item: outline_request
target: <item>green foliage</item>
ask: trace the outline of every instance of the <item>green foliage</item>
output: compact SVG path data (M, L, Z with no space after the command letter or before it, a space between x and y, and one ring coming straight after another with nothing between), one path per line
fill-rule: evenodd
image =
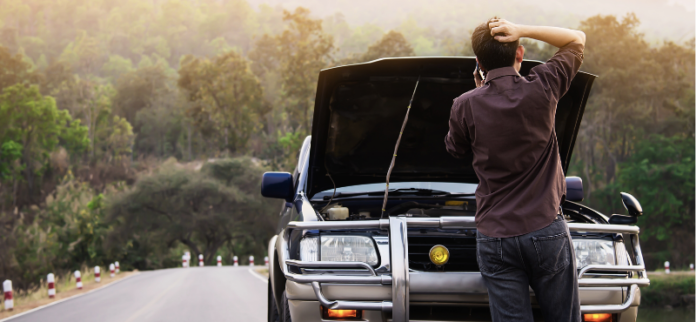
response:
M20 144L9 139L0 146L0 179L5 180L10 179L10 176L14 173L20 172L15 169L18 163L17 161L21 158L22 154L23 146Z
M259 120L267 111L263 102L261 85L250 69L247 60L233 50L215 57L211 60L187 56L183 58L179 72L178 86L186 92L188 99L193 105L187 110L187 114L194 120L194 124L206 137L215 138L221 136L222 149L232 152L238 152L244 149L250 137L257 128Z
M263 241L273 232L272 208L258 197L259 179L264 170L249 158L222 159L207 163L198 171L180 167L173 159L162 166L152 175L140 179L132 189L114 197L107 205L108 221L117 225L110 235L111 245L128 245L120 251L124 254L137 253L140 261L132 263L139 269L163 267L166 261L164 249L173 247L181 242L194 254L204 254L206 261L212 261L218 249L224 245L239 243L253 246L257 252L264 247Z
M40 183L40 178L48 167L49 155L56 147L60 143L67 148L69 153L77 154L87 148L89 141L86 135L86 129L80 125L79 119L74 121L67 111L57 109L55 102L52 97L43 97L36 86L27 87L19 84L5 88L0 95L0 143L4 147L6 142L12 141L22 145L21 161L25 181L29 190L29 198L33 197L36 192L33 188L35 184ZM17 189L15 188L11 197L13 206L16 202ZM11 181L17 181L16 177Z
M574 152L570 173L581 175L585 183L586 203L609 214L622 212L618 191L624 191L635 195L643 205L645 214L639 223L646 238L643 244L648 267L659 267L666 258L677 268L693 262L694 242L694 231L693 180L694 174L694 89L694 48L667 43L652 49L637 30L639 22L635 15L628 15L622 19L611 16L595 16L581 22L581 29L588 35L583 69L600 76L595 82L583 119Z
M695 294L695 289L696 281L693 274L686 275L682 274L664 275L656 275L649 275L651 282L649 287L641 288L641 306L652 307L663 307L667 305L684 304L681 297L684 295Z

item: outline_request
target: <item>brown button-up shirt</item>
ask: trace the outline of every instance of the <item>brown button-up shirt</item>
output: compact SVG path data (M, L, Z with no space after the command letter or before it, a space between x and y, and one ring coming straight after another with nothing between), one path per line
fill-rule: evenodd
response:
M578 43L571 43L561 48L547 63L533 67L528 76L521 77L513 67L493 69L489 72L483 86L465 93L454 100L449 121L450 131L444 139L448 152L459 159L469 152L473 152L473 167L480 181L476 193L477 210L476 219L477 229L485 235L492 237L510 237L522 235L546 227L554 220L565 197L566 187L554 128L557 103L567 91L582 62L584 46Z

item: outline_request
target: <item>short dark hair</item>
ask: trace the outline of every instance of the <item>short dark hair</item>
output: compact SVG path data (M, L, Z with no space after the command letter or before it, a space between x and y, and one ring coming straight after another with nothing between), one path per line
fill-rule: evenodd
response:
M488 26L493 19L499 19L495 16L477 27L472 34L471 39L473 50L482 68L488 71L498 68L505 67L509 67L513 65L515 60L517 47L519 46L519 40L512 42L503 43L498 41L491 35L491 31Z

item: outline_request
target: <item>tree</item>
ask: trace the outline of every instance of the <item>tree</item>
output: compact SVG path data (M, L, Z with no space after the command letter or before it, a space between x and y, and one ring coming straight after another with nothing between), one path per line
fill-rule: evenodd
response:
M414 56L415 52L410 44L400 32L391 30L380 39L380 40L369 46L366 52L360 55L354 55L341 61L340 64L345 64L370 61L385 57L401 57Z
M249 157L214 161L205 165L200 171L180 167L175 160L170 160L152 175L140 179L131 190L117 196L107 203L107 213L109 222L118 223L110 238L112 244L124 245L137 243L146 249L157 248L157 244L172 247L179 243L184 244L194 254L203 254L206 261L212 261L218 249L224 245L249 239L257 241L256 247L262 248L266 239L272 234L273 228L271 217L272 211L267 203L263 202L258 194L258 179L265 170L258 166Z
M320 70L328 65L330 56L333 50L333 38L322 31L322 20L316 20L309 17L309 10L299 6L293 13L283 10L283 21L288 22L287 28L279 35L273 37L265 36L258 41L250 56L262 66L268 68L277 64L282 80L282 90L284 98L288 101L286 107L293 128L302 127L303 131L308 132L316 87L317 77ZM272 55L276 55L275 60L271 59ZM275 45L271 40L275 40Z
M41 183L40 179L47 168L49 155L59 144L65 146L70 154L78 154L88 148L89 140L87 136L87 129L77 120L73 120L67 111L57 109L55 102L51 97L44 97L40 94L37 86L28 87L18 84L4 89L0 95L0 147L11 141L21 145L22 156L21 161L23 168L23 180L28 189L27 201L31 201L37 191L36 186ZM15 188L12 197L13 204L17 203L17 189ZM17 188L18 182L16 177L12 185Z
M135 124L136 114L141 110L152 106L153 102L161 97L172 94L167 82L169 81L164 67L158 64L153 66L143 67L131 72L126 73L119 78L116 84L116 94L113 101L115 114L126 119L130 124Z
M35 83L39 80L39 76L37 74L30 71L31 67L27 62L25 62L21 54L12 55L6 47L0 46L0 91L7 87L17 84L31 84Z
M198 129L209 136L218 135L222 136L223 149L229 152L237 152L244 148L252 133L257 129L260 118L267 112L266 106L263 101L261 85L250 69L248 61L233 50L215 57L211 60L186 56L182 61L178 83L179 87L186 91L188 100L194 104L186 113L193 118Z

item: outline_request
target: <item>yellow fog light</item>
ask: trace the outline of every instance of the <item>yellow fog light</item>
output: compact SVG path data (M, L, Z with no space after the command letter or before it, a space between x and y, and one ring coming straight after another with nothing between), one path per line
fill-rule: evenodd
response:
M438 266L441 266L447 263L449 259L450 255L448 250L445 246L441 245L434 245L430 250L429 255L431 262Z

